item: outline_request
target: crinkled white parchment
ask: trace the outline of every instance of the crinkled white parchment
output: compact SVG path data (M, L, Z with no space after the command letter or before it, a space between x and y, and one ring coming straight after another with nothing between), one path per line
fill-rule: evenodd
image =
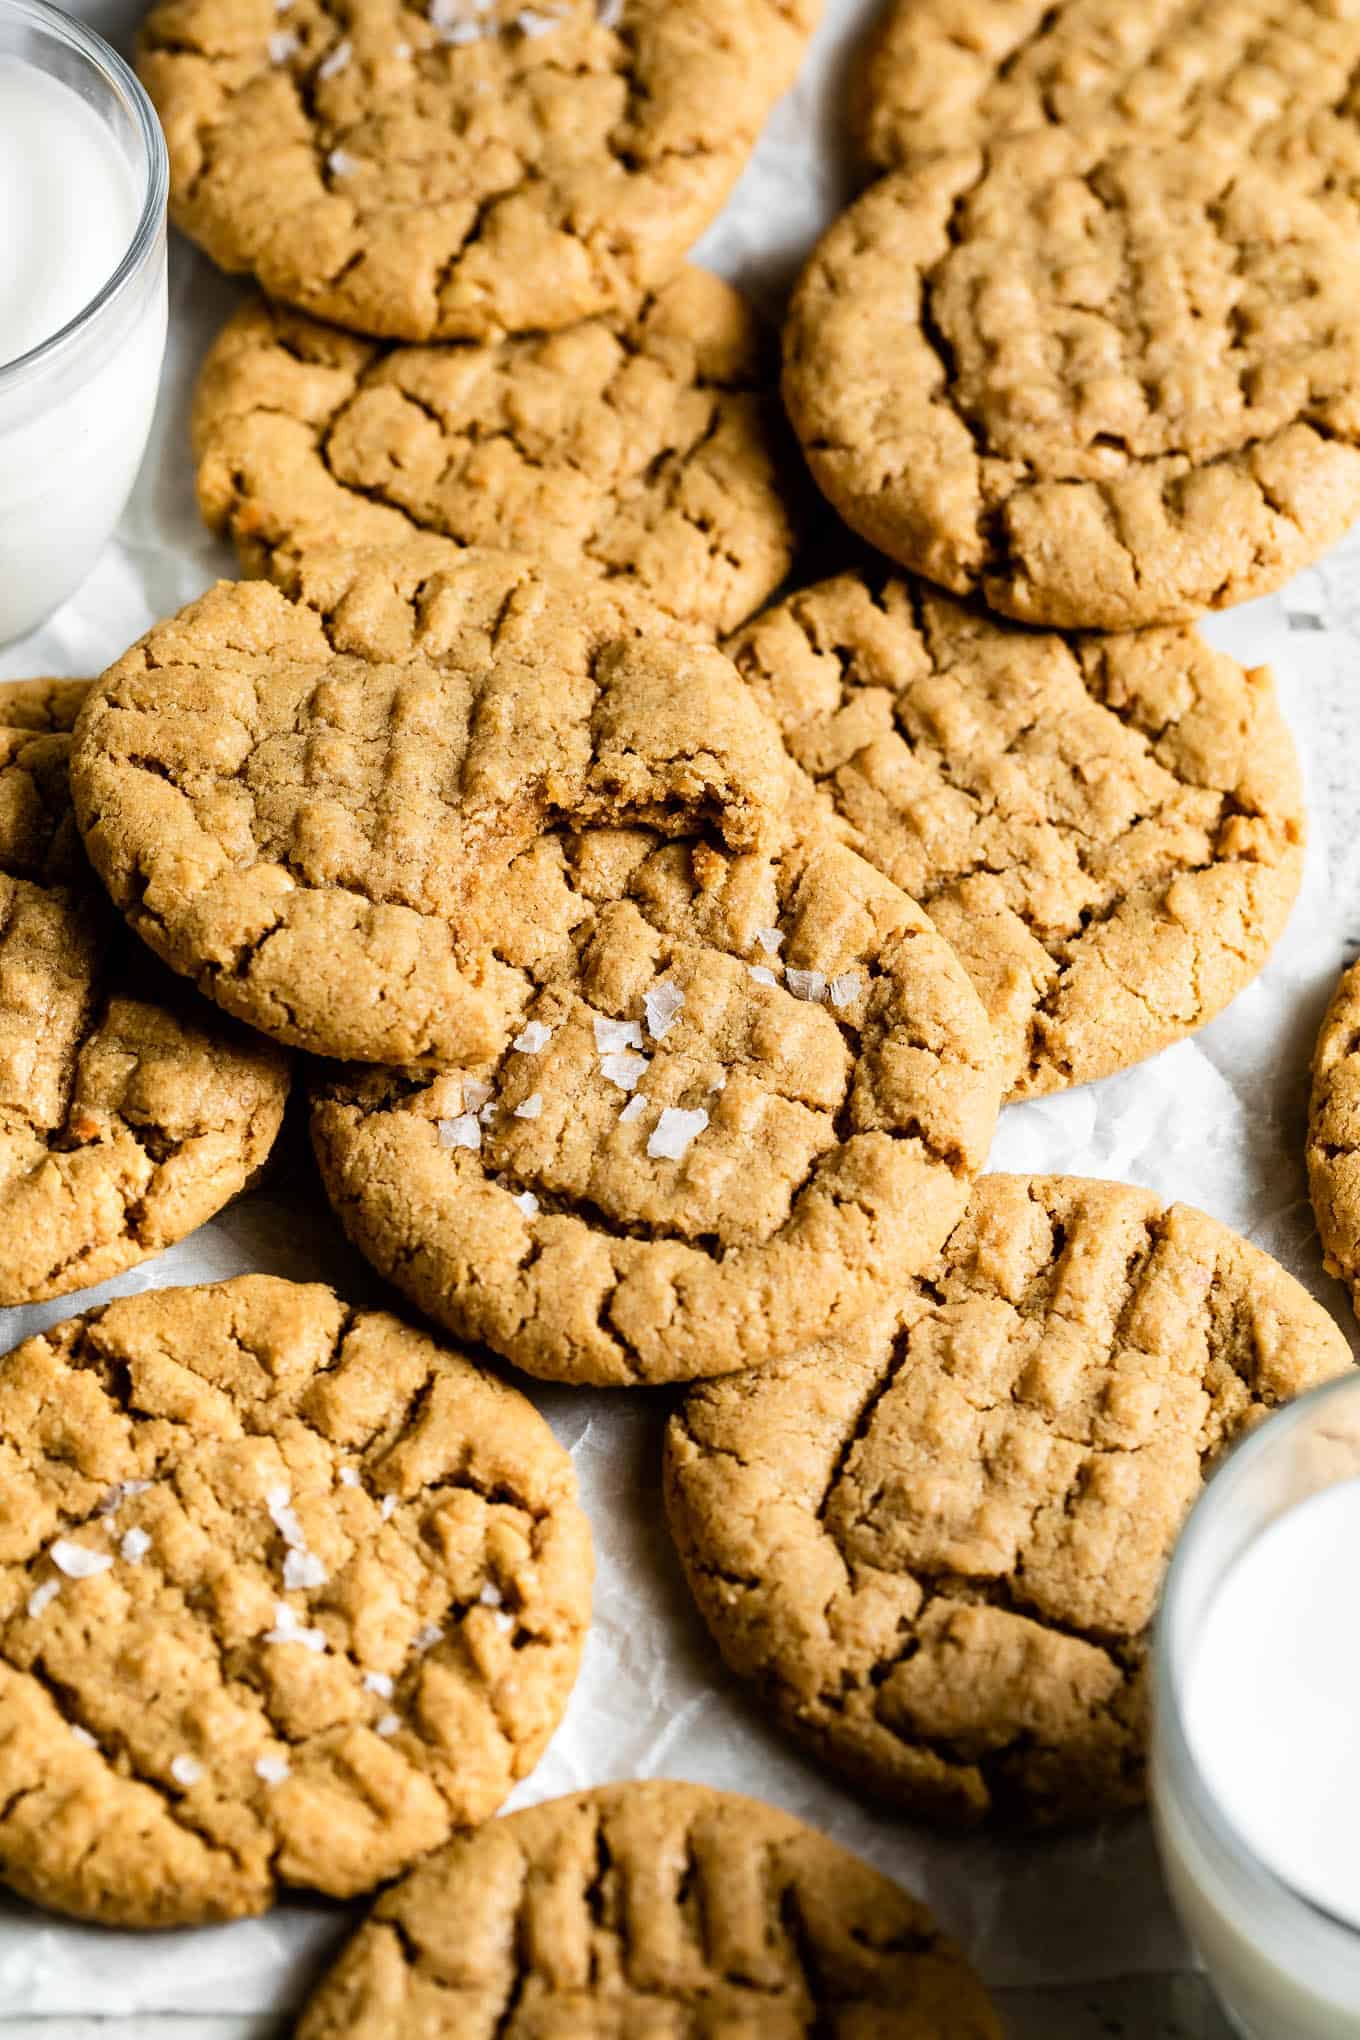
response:
M771 1730L722 1667L686 1594L665 1530L657 1476L665 1403L658 1395L554 1390L524 1384L574 1457L599 1552L595 1619L580 1683L554 1746L513 1804L629 1775L669 1774L763 1795L818 1825L931 1899L995 1985L1055 1984L1182 1965L1187 1957L1161 1887L1147 1823L1026 1846L942 1839L874 1815ZM992 1165L1119 1177L1201 1205L1269 1249L1350 1326L1342 1293L1323 1278L1301 1166L1309 1052L1328 993L1360 934L1360 543L1273 597L1213 621L1208 635L1251 663L1273 663L1308 776L1312 842L1301 901L1266 971L1223 1017L1196 1038L1113 1080L1003 1113ZM260 1921L195 1932L136 1936L77 1927L0 1900L0 2020L26 2013L251 2012L290 2004L341 1937L349 1916L339 1908L298 1899ZM185 440L195 364L241 291L180 243L172 254L172 331L163 398L146 467L119 534L82 592L38 635L0 654L0 676L97 673L139 633L235 564L198 524ZM774 311L813 238L851 189L836 122L847 61L873 0L833 0L798 87L779 108L727 211L698 252ZM151 1265L79 1298L0 1315L0 1347L109 1294L257 1270L330 1280L358 1302L378 1298L379 1286L327 1216L296 1124L269 1185ZM126 50L135 9L125 0L89 0L77 9Z

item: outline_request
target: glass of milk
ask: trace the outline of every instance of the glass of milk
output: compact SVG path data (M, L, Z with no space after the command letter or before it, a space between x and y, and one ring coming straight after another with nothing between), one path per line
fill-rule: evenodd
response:
M151 105L128 67L95 33L41 0L0 0L0 645L31 630L78 586L111 533L128 495L146 446L165 344L167 159L164 141Z
M1156 1634L1152 1791L1154 1818L1172 1895L1232 2022L1247 2040L1338 2040L1360 2035L1360 1374L1329 1383L1269 1418L1233 1453L1208 1485L1179 1541L1166 1582Z

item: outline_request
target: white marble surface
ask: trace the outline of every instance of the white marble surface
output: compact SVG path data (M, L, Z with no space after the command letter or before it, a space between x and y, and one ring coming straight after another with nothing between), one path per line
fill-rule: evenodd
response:
M1014 2040L1222 2040L1219 2026L1168 1909L1145 1823L1024 1849L937 1840L875 1818L771 1733L720 1667L679 1581L656 1505L657 1401L532 1390L577 1462L601 1554L596 1628L569 1719L524 1797L634 1773L688 1776L765 1794L830 1830L927 1894L996 1987ZM1134 1180L1204 1205L1275 1253L1349 1324L1340 1295L1323 1277L1304 1188L1301 1145L1310 1041L1341 962L1360 942L1360 840L1353 789L1360 780L1360 539L1276 598L1214 621L1210 634L1246 658L1273 662L1307 773L1312 840L1303 897L1286 936L1261 980L1200 1038L1108 1083L1004 1114L994 1166L1064 1168ZM251 2040L286 2030L286 2007L343 1923L338 1914L294 1901L264 1921L192 1936L140 1938L72 1928L0 1902L0 2034L6 2040ZM240 292L179 245L171 273L175 341L148 464L114 546L80 595L41 637L0 654L0 675L97 672L156 616L168 613L234 564L197 523L185 442L188 393L203 347ZM872 0L828 0L828 25L800 91L781 109L707 253L714 265L747 282L770 304L846 184L832 136L846 53ZM378 1290L329 1220L296 1142L267 1187L176 1250L112 1286L128 1290L252 1268L330 1280L360 1302ZM126 47L137 0L86 0L76 9ZM0 1346L71 1311L68 1302L0 1316Z

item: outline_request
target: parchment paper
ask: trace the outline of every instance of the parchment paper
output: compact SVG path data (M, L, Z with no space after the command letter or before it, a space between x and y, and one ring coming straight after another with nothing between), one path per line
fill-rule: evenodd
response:
M552 1749L511 1805L619 1777L669 1774L763 1795L817 1824L929 1898L996 1985L1054 1984L1181 1965L1188 1959L1163 1892L1146 1822L1031 1846L943 1840L875 1816L772 1732L723 1669L689 1601L666 1535L657 1481L665 1403L656 1395L558 1391L524 1384L574 1456L598 1548L595 1618L580 1684ZM1289 928L1262 977L1200 1036L1111 1081L1003 1112L992 1166L1120 1177L1198 1204L1268 1248L1351 1328L1343 1294L1323 1277L1301 1165L1309 1053L1326 998L1360 931L1360 830L1354 820L1360 768L1360 544L1351 544L1277 596L1213 621L1207 634L1242 658L1274 664L1308 777L1312 841L1304 887ZM189 1933L136 1936L76 1927L0 1899L0 2021L26 2013L253 2012L290 2005L337 1943L351 1916L336 1906L292 1900L261 1921ZM198 359L241 292L181 243L172 250L171 338L163 397L146 466L117 538L80 594L41 633L0 655L0 676L97 673L144 629L235 566L196 519L186 444L188 397ZM832 0L796 91L778 108L727 212L697 252L777 312L783 290L818 230L850 193L836 117L846 62L874 0ZM381 1288L340 1236L317 1189L296 1115L268 1184L173 1251L115 1283L36 1309L0 1312L0 1348L110 1294L257 1270L331 1281L357 1301L377 1300ZM136 10L127 0L88 0L76 9L126 51Z

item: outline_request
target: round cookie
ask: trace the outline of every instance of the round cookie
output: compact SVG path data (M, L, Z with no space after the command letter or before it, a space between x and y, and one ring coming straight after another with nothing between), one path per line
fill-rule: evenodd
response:
M0 727L0 1307L25 1304L100 1282L161 1251L206 1221L251 1183L269 1154L282 1120L291 1075L284 1052L205 1006L133 943L106 900L82 853L69 799L69 735Z
M1025 622L1108 630L1179 621L1271 591L1337 540L1360 508L1360 234L1333 224L1312 200L1222 151L1191 145L1107 150L1099 134L1050 130L947 156L881 179L827 232L798 284L785 332L784 394L816 479L849 524L893 558L959 594L980 593L993 608Z
M860 2035L890 2040L1000 2040L1000 2027L980 1983L924 1905L827 1837L768 1804L688 1783L654 1780L600 1787L507 1816L453 1842L383 1897L315 1994L297 2029L297 2040L421 2040L438 2033L497 2034L513 2040L553 2033L591 2040L646 2034Z
M233 538L247 572L285 580L300 554L318 545L399 544L421 529L468 544L498 546L631 585L670 615L720 631L735 628L784 580L794 557L795 456L754 317L740 294L714 276L689 267L629 315L595 318L561 333L477 346L381 347L257 299L234 315L207 357L193 408L199 503L208 525Z
M491 1051L519 1010L525 988L477 931L476 893L495 886L507 859L561 808L582 819L700 820L740 846L759 840L782 796L784 765L776 735L716 649L652 634L664 623L630 594L501 554L456 551L442 540L420 540L392 550L308 557L292 598L264 583L222 584L141 640L93 689L76 732L71 781L87 850L116 903L153 950L222 1007L282 1041L322 1054L385 1062L478 1059Z
M831 796L862 854L919 902L959 954L988 1010L1012 1096L1025 1097L1094 1079L1141 1060L1209 1020L1256 974L1284 925L1301 877L1305 809L1294 747L1267 670L1245 671L1186 626L1072 639L1026 632L915 583L860 570L800 591L748 626L727 648L755 694L779 723L792 756Z
M589 1619L592 1556L570 1461L527 1400L462 1357L383 1313L355 1313L326 1288L249 1275L217 1286L144 1292L58 1326L0 1358L0 1863L6 1883L35 1902L104 1923L164 1927L260 1913L290 1884L348 1897L397 1874L460 1827L486 1819L538 1758L566 1706Z
M1348 1345L1330 1316L1269 1257L1206 1215L1126 1185L1066 1178L986 1176L936 1264L898 1290L898 1305L807 1354L692 1393L668 1427L665 1480L668 1514L690 1585L729 1666L757 1684L765 1707L883 1805L948 1824L1068 1822L1131 1807L1143 1797L1148 1626L1174 1539L1216 1456L1272 1407L1350 1366Z
M0 682L0 727L51 732L72 730L91 683L87 680L44 678Z
M531 9L507 0L350 0L338 11L319 0L293 0L282 22L273 0L163 0L145 18L138 67L167 133L174 219L224 270L253 273L271 296L360 332L402 339L496 338L503 333L553 329L624 306L667 281L724 203L772 106L792 80L818 13L817 0L559 0Z
M1312 1088L1306 1153L1310 1190L1328 1273L1346 1283L1360 1312L1360 964L1353 964L1340 978L1318 1037L1312 1065Z
M327 1192L359 1249L429 1315L549 1380L640 1385L718 1374L762 1363L850 1322L932 1257L959 1215L989 1146L1001 1086L989 1026L960 963L914 902L815 826L781 847L742 855L637 829L547 834L516 862L502 888L496 950L533 984L520 1027L472 1074L354 1069L316 1076L312 1132Z
M859 125L866 154L881 168L897 168L935 152L982 145L999 136L1047 127L1099 126L1111 139L1144 144L1153 134L1211 144L1284 171L1353 211L1360 184L1360 106L1354 86L1360 59L1360 18L1331 0L1235 0L1232 6L1188 6L1175 0L964 0L895 0L870 46L859 93Z

